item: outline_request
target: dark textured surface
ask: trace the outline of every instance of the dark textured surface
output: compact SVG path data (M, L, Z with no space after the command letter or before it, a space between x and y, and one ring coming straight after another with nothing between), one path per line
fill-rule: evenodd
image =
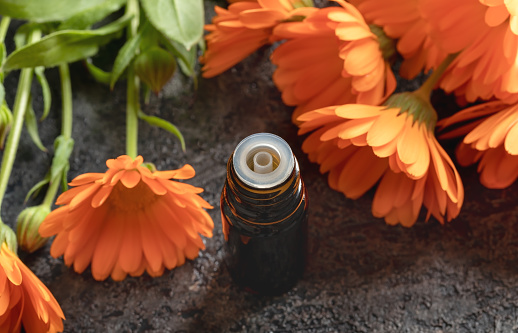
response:
M208 80L200 79L199 89L194 91L191 81L179 76L169 83L159 97L154 96L144 110L172 121L182 130L187 142L187 152L183 153L176 139L162 130L140 123L139 153L162 170L176 168L188 163L194 166L198 175L188 182L206 189L202 196L215 207L210 213L215 222L214 237L205 241L207 249L195 260L154 279L146 275L118 282L93 280L89 270L80 275L49 255L49 246L31 255L20 253L25 262L47 285L61 305L67 318L65 332L460 332L518 332L518 257L517 184L506 190L488 190L479 185L475 168L461 169L466 191L466 200L460 216L453 222L443 226L433 219L425 223L422 217L413 228L391 227L371 216L372 191L355 202L328 188L326 179L299 149L302 142L290 120L290 108L284 106L270 76L273 69L268 61L268 50L264 49L221 76ZM258 297L242 291L234 286L223 263L221 222L219 212L219 198L225 175L226 161L238 142L249 134L262 131L273 132L287 140L298 158L311 200L309 231L310 260L305 275L293 290L280 297ZM105 160L125 153L125 83L119 83L113 92L91 80L78 63L72 66L75 148L72 155L69 179L85 172L104 172ZM47 171L51 156L37 150L24 133L2 211L2 219L12 225L21 209L24 195ZM54 97L51 115L40 127L43 142L52 152L52 143L59 130L59 81L56 69L48 70ZM18 73L11 73L6 80L8 102L12 105ZM35 85L36 110L41 110L41 97Z

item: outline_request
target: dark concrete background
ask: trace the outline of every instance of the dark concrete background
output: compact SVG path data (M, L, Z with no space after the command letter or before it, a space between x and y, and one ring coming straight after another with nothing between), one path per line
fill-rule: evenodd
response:
M479 184L475 168L460 168L466 192L466 200L460 215L455 221L443 226L433 219L426 224L422 216L413 228L392 227L371 216L372 191L354 202L329 188L326 179L299 149L303 139L296 134L297 129L290 121L291 108L284 106L271 79L273 68L268 61L269 51L266 47L223 75L209 80L200 79L196 92L191 81L178 74L158 97L153 96L149 105L143 106L145 112L166 118L178 126L186 138L187 152L183 153L175 137L159 129L140 123L139 153L162 170L177 168L186 163L193 165L197 174L189 183L206 189L202 196L215 207L210 213L215 223L214 237L205 241L207 249L196 259L155 279L145 275L120 282L94 280L89 270L80 275L49 255L49 245L30 255L20 252L21 257L49 288L60 303L66 316L65 332L459 332L518 332L517 245L518 233L517 184L506 190L487 190ZM239 141L250 134L264 131L275 133L288 141L299 161L311 202L309 233L310 259L305 275L293 290L280 297L258 297L242 291L234 286L222 261L223 240L219 210L220 191L225 178L226 161ZM79 63L71 66L74 109L73 133L76 144L71 160L69 179L86 172L105 172L105 160L125 153L125 83L118 83L113 92L92 80ZM52 155L38 151L24 132L2 210L2 219L12 225L22 208L24 195L47 171ZM59 133L60 122L59 79L56 69L49 69L48 74L54 98L51 114L40 126L42 140L52 153L52 141ZM12 106L18 74L13 72L6 78L7 100ZM41 93L34 85L35 109L41 113ZM212 17L213 2L206 1L207 17Z

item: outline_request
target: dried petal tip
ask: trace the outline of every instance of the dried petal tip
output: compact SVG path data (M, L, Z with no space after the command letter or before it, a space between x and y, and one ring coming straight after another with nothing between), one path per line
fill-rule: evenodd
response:
M48 238L41 237L38 230L43 221L50 212L50 208L45 205L39 205L37 206L29 207L23 210L19 215L17 221L17 236L18 242L23 250L31 253L39 249L47 242Z

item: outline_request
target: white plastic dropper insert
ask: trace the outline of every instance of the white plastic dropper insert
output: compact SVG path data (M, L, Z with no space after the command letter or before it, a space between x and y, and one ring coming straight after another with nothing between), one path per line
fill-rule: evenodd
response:
M255 188L271 188L280 184L286 180L290 175L295 165L296 161L290 148L286 141L276 135L268 133L257 133L244 138L237 146L233 155L233 165L238 178L246 184Z

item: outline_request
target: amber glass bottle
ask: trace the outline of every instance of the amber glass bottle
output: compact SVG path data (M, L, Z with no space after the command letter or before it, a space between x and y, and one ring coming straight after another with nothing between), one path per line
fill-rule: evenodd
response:
M267 133L259 133L250 136L241 141L227 162L227 177L221 196L221 206L223 230L226 241L226 264L234 281L245 289L262 294L276 295L288 291L303 274L306 260L307 226L307 193L300 175L298 163L288 144L278 136Z

